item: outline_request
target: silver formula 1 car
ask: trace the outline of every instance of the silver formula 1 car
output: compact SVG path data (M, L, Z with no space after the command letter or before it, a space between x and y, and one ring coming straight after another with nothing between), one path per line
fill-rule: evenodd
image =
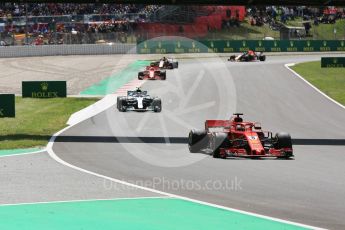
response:
M152 65L153 63L153 65L163 69L171 69L178 68L178 61L176 59L163 57L163 58L158 61L151 62Z
M127 91L127 96L118 96L117 99L117 108L120 112L133 111L148 111L161 112L162 108L162 106L161 99L157 97L152 97L146 93L148 92L140 90L142 89L138 89L134 91Z

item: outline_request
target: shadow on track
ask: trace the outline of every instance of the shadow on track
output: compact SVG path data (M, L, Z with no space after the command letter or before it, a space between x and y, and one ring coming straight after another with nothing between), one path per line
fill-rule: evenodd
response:
M9 141L22 140L44 140L48 141L51 137L50 135L45 135L27 134L10 134L8 135L0 135L0 141L5 141L5 140Z
M162 144L166 143L177 144L188 144L188 137L137 137L115 136L58 136L54 142L80 142L103 143L135 143ZM324 145L341 146L345 146L345 139L315 139L297 138L292 140L294 145ZM0 138L1 141L1 135Z

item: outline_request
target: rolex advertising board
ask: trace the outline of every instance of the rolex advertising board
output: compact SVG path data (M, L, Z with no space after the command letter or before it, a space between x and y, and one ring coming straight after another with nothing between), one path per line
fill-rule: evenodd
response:
M321 67L324 68L345 68L345 57L322 57L321 60Z
M13 94L0 94L0 118L9 117L15 117L15 95Z
M341 51L345 51L345 40L202 40L198 41L190 40L150 40L141 42L138 40L137 49L138 54L148 54L153 53L157 54L176 53L223 53L242 52L250 50L253 50L257 52L320 52Z
M50 98L61 97L65 97L67 96L67 92L66 81L23 81L22 84L22 97L41 98Z

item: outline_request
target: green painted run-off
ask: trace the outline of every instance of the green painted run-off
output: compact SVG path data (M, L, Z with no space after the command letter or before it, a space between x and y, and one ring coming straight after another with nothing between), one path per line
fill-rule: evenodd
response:
M304 228L265 219L207 206L179 199L161 198L149 198L144 199L128 199L74 202L30 204L7 206L0 206L0 229L13 230L47 230L63 229L68 230L76 229L91 230L100 229L105 230L109 229L134 230L171 230L175 229L184 230L199 229L197 230L230 229L238 229L245 230L252 229L259 230L282 229L287 230Z
M4 150L0 150L0 156L4 156L18 154L22 154L36 152L42 150L39 148L28 148L26 149L16 149Z
M151 62L147 61L135 61L127 66L126 68L115 74L107 78L96 84L91 86L80 93L82 95L104 95L108 94L113 93L125 84L134 79L138 77L138 72L142 68L146 66Z

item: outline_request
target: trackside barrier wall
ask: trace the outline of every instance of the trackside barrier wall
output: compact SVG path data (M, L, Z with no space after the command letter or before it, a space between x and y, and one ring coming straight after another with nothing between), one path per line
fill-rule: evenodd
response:
M112 45L102 44L89 44L55 45L29 46L14 46L0 47L0 58L17 57L45 56L66 55L93 55L116 54L124 54L128 53L135 54L136 52L135 48L136 44L127 44L117 43Z
M17 57L45 56L68 55L94 55L117 54L136 54L153 54L176 53L212 53L214 52L221 53L242 52L251 49L264 52L294 52L345 51L345 40L277 40L273 41L261 40L219 40L215 41L207 40L197 42L197 41L184 40L178 41L168 41L148 40L150 41L139 42L137 45L133 44L126 44L118 43L110 45L104 44L83 44L61 45L26 46L16 46L0 47L0 58Z
M176 40L172 41L164 40L149 40L147 41L139 42L137 45L137 53L142 54L152 54L175 53L221 53L242 52L250 49L259 52L314 52L345 51L345 40L227 40L219 40L215 41L209 40L194 41L188 40L182 40L180 41Z

